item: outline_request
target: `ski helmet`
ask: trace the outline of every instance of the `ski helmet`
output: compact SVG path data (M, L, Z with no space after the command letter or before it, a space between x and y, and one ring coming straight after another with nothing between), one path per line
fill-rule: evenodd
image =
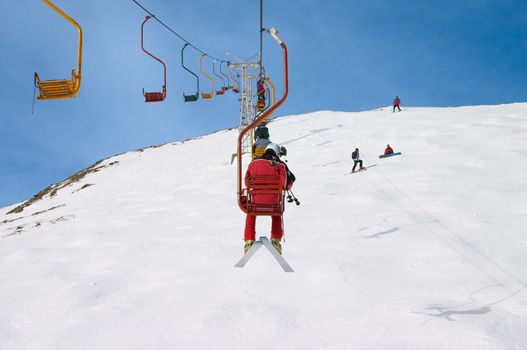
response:
M268 150L272 150L275 154L277 156L281 155L280 154L280 146L278 144L274 143L270 143L270 144L266 146L266 151Z

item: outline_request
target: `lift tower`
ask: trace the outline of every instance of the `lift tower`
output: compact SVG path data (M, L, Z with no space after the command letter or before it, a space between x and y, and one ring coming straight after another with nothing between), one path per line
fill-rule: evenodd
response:
M240 107L240 121L238 129L241 132L244 128L255 120L256 116L256 109L253 100L253 86L260 75L260 64L256 62L232 62L228 61L228 66L235 70L236 74L240 79L240 93L239 97ZM242 144L242 152L243 154L251 152L253 139L252 131L244 136ZM236 154L234 154L230 161L232 162Z

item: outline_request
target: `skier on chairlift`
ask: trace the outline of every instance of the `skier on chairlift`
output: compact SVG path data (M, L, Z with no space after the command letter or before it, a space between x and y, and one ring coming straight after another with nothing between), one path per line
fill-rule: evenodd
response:
M258 112L262 112L265 108L266 102L266 98L265 96L266 90L264 82L263 76L258 79L257 84L257 110Z
M295 177L288 168L285 163L280 160L280 155L286 155L286 149L275 143L271 143L267 146L263 156L255 159L249 164L245 177L246 184L250 176L275 176L280 178L283 190L291 190ZM282 253L281 240L283 234L282 215L278 216L271 216L272 220L271 231L271 243L280 254ZM256 234L255 228L256 222L256 216L247 214L244 233L244 239L245 243L244 250L244 254L248 251L254 243ZM253 196L254 203L259 204L279 204L283 193L278 195L272 194L262 194Z
M253 158L261 157L264 153L266 148L271 142L269 138L269 132L265 121L261 122L255 130L254 133L255 143L254 141L252 151L253 153Z

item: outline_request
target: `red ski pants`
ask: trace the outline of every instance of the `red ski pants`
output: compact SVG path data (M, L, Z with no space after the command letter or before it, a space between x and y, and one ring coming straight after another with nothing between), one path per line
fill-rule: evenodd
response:
M256 234L255 230L256 220L256 216L251 215L247 215L246 218L245 228L244 235L244 240L255 240L255 236ZM271 234L271 238L277 238L281 239L283 234L282 220L282 216L272 216Z

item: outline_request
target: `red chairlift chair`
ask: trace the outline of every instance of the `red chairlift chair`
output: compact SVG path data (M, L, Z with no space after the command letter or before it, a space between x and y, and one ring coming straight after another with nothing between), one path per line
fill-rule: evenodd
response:
M258 216L281 216L284 209L284 200L283 193L284 189L279 176L255 176L247 179L245 192L246 198L242 205L244 205L247 214ZM262 204L254 202L254 195L276 195L278 202L274 204Z
M166 97L166 67L165 63L155 56L146 50L143 45L143 38L144 24L152 17L147 15L142 24L141 29L141 47L144 52L159 62L163 65L164 73L164 83L162 87L162 92L145 92L143 87L143 94L145 98L145 102L159 102L163 101Z

